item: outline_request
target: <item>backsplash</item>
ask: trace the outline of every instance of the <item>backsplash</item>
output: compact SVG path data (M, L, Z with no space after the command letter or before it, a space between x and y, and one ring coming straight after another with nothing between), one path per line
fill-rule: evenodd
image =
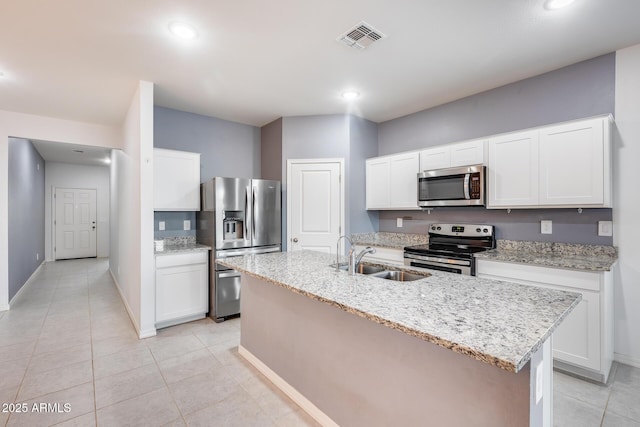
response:
M156 211L154 214L154 239L156 240L172 238L179 238L192 237L195 241L196 231L196 212L172 212ZM190 230L184 230L184 221L190 221ZM161 221L164 221L165 230L161 231L159 225Z
M598 236L598 221L612 221L612 209L583 209L581 214L577 209L513 209L510 213L505 209L486 209L482 207L433 208L430 213L426 211L379 211L379 232L427 234L429 224L438 222L443 223L465 223L488 224L496 226L496 239L501 240L547 242L613 246L613 238L609 236ZM540 234L540 220L552 220L552 234ZM397 218L404 218L402 227L397 227Z

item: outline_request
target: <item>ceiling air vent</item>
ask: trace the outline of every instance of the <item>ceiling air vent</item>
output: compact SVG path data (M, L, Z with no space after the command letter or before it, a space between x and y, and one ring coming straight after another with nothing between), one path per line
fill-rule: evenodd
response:
M351 47L359 49L364 49L373 43L383 38L387 37L386 35L369 24L363 21L361 22L338 37L337 40Z

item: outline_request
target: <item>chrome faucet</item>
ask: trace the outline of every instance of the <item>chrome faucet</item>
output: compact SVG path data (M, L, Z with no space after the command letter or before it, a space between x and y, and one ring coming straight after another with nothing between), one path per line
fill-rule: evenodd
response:
M350 249L348 255L348 271L350 275L355 274L355 267L353 263L355 260L352 240L346 235L343 235L338 238L336 245L336 271L340 271L340 253L339 248L340 240L344 238L344 239L348 240L350 245Z
M377 250L373 248L369 246L368 246L355 256L354 265L354 272L358 270L357 269L364 255L369 254L374 254Z

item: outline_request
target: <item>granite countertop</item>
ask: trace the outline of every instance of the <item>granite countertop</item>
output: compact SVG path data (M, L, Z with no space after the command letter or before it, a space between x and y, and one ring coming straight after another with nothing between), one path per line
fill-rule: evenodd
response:
M154 254L157 256L167 255L179 253L195 252L211 250L212 249L210 246L197 243L184 243L182 244L165 244L163 250L154 250Z
M355 233L350 236L354 245L372 246L389 248L394 249L402 249L406 246L414 245L427 244L429 239L429 235L421 234L395 233L388 232L378 232L374 233Z
M546 267L558 268L585 271L609 271L617 259L617 251L615 247L611 246L582 245L576 244L533 242L498 240L497 249L475 254L476 258L484 260L517 263Z
M345 271L337 271L328 265L335 261L334 256L312 251L299 251L228 258L218 261L229 267L311 298L334 306L343 310L511 372L519 372L581 298L579 294L527 286L506 282L433 271L430 277L410 282L397 282L358 274L350 277Z

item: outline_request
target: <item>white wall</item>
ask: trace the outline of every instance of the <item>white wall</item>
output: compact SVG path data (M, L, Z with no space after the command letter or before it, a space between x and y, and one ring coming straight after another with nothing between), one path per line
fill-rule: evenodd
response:
M640 322L640 245L640 193L638 189L638 163L640 159L640 44L632 47L618 51L616 55L616 95L615 116L617 128L614 162L614 207L613 211L614 231L614 244L619 250L619 270L616 278L615 297L615 358L619 361L640 367L640 333L638 329Z
M121 295L140 338L155 335L155 293L153 239L153 84L141 81L133 98L122 127L123 151L113 151L111 169L111 202L110 269Z
M52 162L47 162L45 170L45 260L50 261L54 260L53 248L55 240L52 222L55 207L52 203L52 194L53 188L73 188L96 189L97 197L97 257L109 257L109 216L110 192L109 187L110 175L109 166L94 166Z
M121 135L118 127L113 127L32 115L0 110L0 311L8 309L8 220L8 140L9 136L28 139L36 139L113 148L121 148Z

